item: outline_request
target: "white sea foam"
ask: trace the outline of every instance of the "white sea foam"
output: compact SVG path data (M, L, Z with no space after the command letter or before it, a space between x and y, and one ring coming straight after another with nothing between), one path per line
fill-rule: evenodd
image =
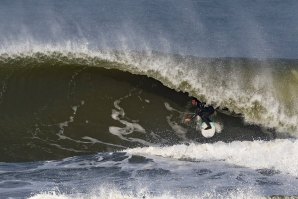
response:
M229 143L218 142L213 144L199 144L181 145L177 145L166 147L147 147L130 149L124 150L127 152L132 154L151 155L161 156L166 158L183 159L212 161L223 160L227 163L246 167L254 169L264 169L262 168L280 170L281 172L295 176L298 176L298 140L279 139L281 140L267 141L236 141Z
M109 132L114 135L125 141L138 142L144 145L149 146L155 145L153 144L144 140L139 138L135 138L131 136L130 137L126 137L126 136L135 132L141 133L144 134L146 133L146 130L139 124L135 121L128 121L124 119L125 113L124 109L120 106L121 101L131 96L133 94L129 93L129 94L119 99L114 101L114 105L115 109L112 109L112 111L111 118L121 123L125 127L110 126L109 128Z
M155 194L155 195L151 193L144 188L139 190L136 192L131 191L123 192L116 188L112 188L109 186L102 186L99 188L94 190L89 193L83 194L64 194L56 191L41 193L29 197L29 199L88 199L146 199L209 199L213 198L224 199L260 199L266 197L261 196L249 189L245 190L237 189L226 194L222 194L210 192L206 192L201 194L181 193L177 194L178 193L163 192L165 193Z

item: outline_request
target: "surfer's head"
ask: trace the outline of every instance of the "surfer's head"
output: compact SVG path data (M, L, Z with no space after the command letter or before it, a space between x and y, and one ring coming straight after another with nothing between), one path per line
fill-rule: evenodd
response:
M191 102L193 106L197 106L198 102L199 104L200 102L197 98L193 97L192 98Z

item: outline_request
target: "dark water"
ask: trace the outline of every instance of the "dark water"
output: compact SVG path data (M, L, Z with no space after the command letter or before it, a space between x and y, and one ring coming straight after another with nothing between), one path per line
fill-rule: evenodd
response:
M222 114L220 108L216 116L216 120L224 124L223 132L211 139L206 139L196 131L194 127L188 127L181 122L185 113L193 111L190 106L190 98L187 93L177 92L164 86L160 82L145 76L139 76L113 69L108 69L78 65L60 65L51 67L42 65L31 67L1 67L2 83L3 88L0 107L1 115L1 146L2 150L1 161L7 162L57 159L75 155L109 151L115 151L129 147L153 145L171 145L193 140L203 143L204 142L262 139L274 138L274 133L264 134L259 126L244 125L242 117L233 117ZM176 133L172 126L173 122L185 128L182 136ZM119 127L119 135L112 134L108 128L114 126ZM112 117L113 111L118 111L123 122ZM167 110L165 104L175 108L176 112ZM144 130L138 130L138 125Z

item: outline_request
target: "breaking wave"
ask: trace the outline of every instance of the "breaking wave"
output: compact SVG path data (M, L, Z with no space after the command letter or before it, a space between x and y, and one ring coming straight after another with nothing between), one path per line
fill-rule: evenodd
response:
M188 56L166 54L150 51L139 52L129 51L111 51L89 50L87 44L74 44L70 42L60 46L49 46L26 44L22 46L14 46L0 50L0 65L23 67L38 65L53 66L61 64L66 65L70 64L88 66L111 68L117 69L135 74L139 74L148 76L160 81L167 87L180 91L186 92L201 99L212 105L227 108L232 112L238 113L242 114L246 122L261 125L268 128L273 128L281 132L296 134L298 129L298 73L297 68L298 64L298 60L282 60L276 59L266 60L262 60L238 58L200 58Z

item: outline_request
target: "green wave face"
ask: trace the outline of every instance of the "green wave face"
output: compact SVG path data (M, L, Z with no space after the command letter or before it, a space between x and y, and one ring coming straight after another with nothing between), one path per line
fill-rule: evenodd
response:
M56 159L78 154L86 154L101 151L112 151L130 147L173 144L197 139L200 143L207 141L193 129L181 124L184 112L190 112L189 96L195 96L209 104L220 108L216 119L224 125L223 132L208 141L248 140L269 137L273 135L263 134L274 129L279 132L279 136L297 136L298 95L297 60L264 60L225 58L218 59L164 54L156 52L84 51L80 52L54 49L50 51L42 50L1 54L0 59L0 105L1 145L3 153L0 161L26 161L40 159ZM221 113L223 108L228 108L229 114L240 113L242 117L227 116Z
M28 67L41 66L45 67L61 65L69 65L101 67L111 69L111 68L129 72L133 74L139 74L148 76L160 81L164 85L174 90L186 92L213 105L227 108L231 111L242 114L247 122L263 125L270 128L275 128L280 131L293 132L297 131L298 95L297 89L298 85L297 69L298 61L294 60L280 60L276 59L266 60L245 59L237 58L224 58L212 59L187 56L160 54L156 52L144 52L140 53L134 52L115 51L77 52L57 51L40 52L21 53L14 55L2 54L1 59L1 65L21 67Z

